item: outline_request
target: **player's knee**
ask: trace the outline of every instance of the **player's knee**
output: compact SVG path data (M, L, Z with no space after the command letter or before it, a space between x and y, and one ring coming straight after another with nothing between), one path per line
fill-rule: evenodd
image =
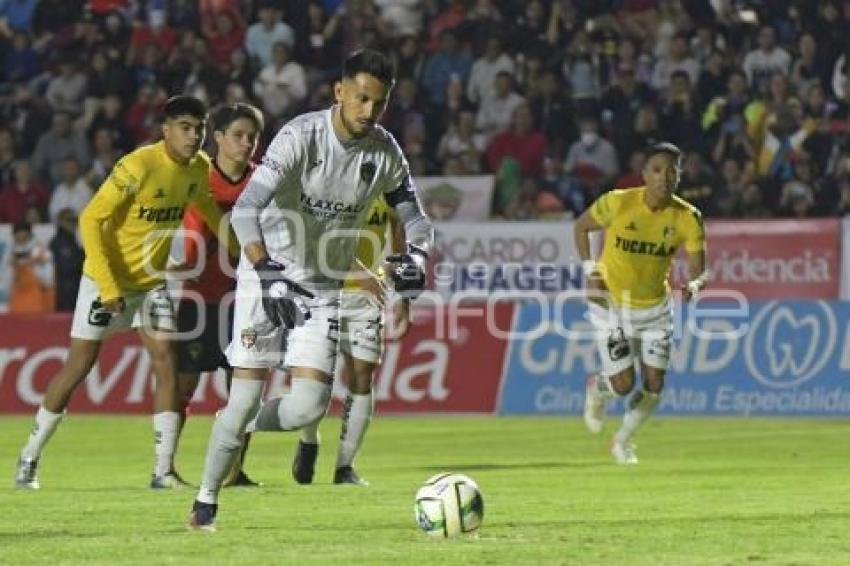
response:
M628 395L633 389L635 381L635 374L633 368L628 368L612 376L610 379L611 386L615 394L622 396Z
M664 387L664 377L649 377L644 380L644 389L648 392L656 394L660 394Z
M243 430L250 420L257 414L260 409L261 401L261 394L255 397L239 396L230 396L227 404L220 414L219 419L228 426Z
M348 389L353 395L366 395L370 393L372 385L371 373L367 373L365 374L355 374L351 376Z

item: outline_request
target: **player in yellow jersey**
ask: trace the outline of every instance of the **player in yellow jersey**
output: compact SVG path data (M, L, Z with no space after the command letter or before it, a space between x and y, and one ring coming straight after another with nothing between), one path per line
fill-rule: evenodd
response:
M685 246L689 268L689 281L683 291L687 301L705 285L705 248L703 222L699 210L674 194L680 180L681 152L674 144L662 143L651 147L643 173L644 187L610 191L602 196L575 222L575 240L588 282L589 315L597 331L602 370L587 380L584 420L591 433L602 431L608 401L615 397L624 397L632 391L635 381L635 359L640 361L643 387L631 396L620 428L613 438L611 454L619 464L636 464L638 460L631 439L638 428L648 418L659 403L669 360L673 321L672 315L673 301L668 279L672 262L678 247ZM590 259L589 231L605 230L605 241L601 257L596 261Z
M404 231L393 210L382 197L374 202L357 243L355 263L342 291L340 305L340 340L339 347L349 379L347 396L344 403L339 444L333 480L336 484L368 485L368 482L358 476L351 465L363 441L373 412L372 377L382 354L384 304L387 291L383 282L382 265L389 235L390 253L400 253L404 248ZM312 484L319 443L318 428L320 420L301 428L301 436L292 468L293 478L300 484ZM403 299L396 303L393 312L392 339L401 339L409 328L409 300Z
M35 425L21 453L15 479L17 487L37 489L39 485L36 473L40 453L58 425L74 391L96 363L102 340L112 332L129 328L137 329L140 339L149 353L156 381L153 421L155 437L155 466L151 488L176 487L184 483L173 470L173 455L176 448L180 420L175 358L169 333L176 329L173 305L165 287L166 267L174 231L180 227L185 209L190 202L200 210L207 224L217 233L222 215L208 188L209 160L199 149L203 139L206 110L201 100L188 96L175 96L164 105L163 141L136 149L119 161L80 216L80 225L86 258L72 325L70 347L65 365L50 383L35 418ZM232 253L239 255L235 240L230 238Z

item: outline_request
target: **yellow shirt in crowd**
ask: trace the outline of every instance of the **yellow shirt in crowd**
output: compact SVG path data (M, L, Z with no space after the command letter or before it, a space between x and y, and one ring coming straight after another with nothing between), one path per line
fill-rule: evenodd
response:
M666 300L670 292L668 278L676 250L683 244L688 254L705 250L703 221L701 214L697 208L674 194L668 206L661 210L653 211L644 202L645 187L638 188L614 190L601 196L591 207L591 216L606 229L604 246L600 261L602 275L612 299L616 304L636 308L648 308L657 305Z

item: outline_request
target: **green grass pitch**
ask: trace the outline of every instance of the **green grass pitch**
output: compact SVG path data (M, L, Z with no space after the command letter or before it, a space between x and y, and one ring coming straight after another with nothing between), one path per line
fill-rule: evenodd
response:
M837 420L740 420L659 418L647 424L638 439L641 464L634 468L616 467L606 453L613 422L602 438L586 434L579 419L463 417L453 418L376 418L356 467L373 485L367 488L330 485L339 420L329 418L322 426L323 443L314 486L297 486L288 472L297 435L290 433L257 435L247 462L248 473L267 484L260 490L226 490L221 499L217 534L189 532L183 527L195 490L156 492L147 489L152 449L149 419L141 417L102 417L71 415L58 431L43 457L40 492L14 491L11 486L15 458L32 422L29 417L0 417L0 461L6 478L0 488L0 564L421 564L850 564L850 422ZM413 495L422 480L439 471L463 472L476 479L484 492L486 516L478 538L433 540L418 530L412 517ZM177 464L187 480L198 481L211 420L202 416L188 421Z

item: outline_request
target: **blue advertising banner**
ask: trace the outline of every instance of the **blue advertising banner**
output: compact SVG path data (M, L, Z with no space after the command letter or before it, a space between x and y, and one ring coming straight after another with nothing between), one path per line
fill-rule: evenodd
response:
M665 391L659 413L707 415L850 416L850 303L834 301L769 301L730 306L706 303L682 308L676 305L674 343ZM599 356L592 326L586 318L586 308L581 302L573 301L558 305L523 304L519 308L509 349L499 407L502 414L580 414L583 408L585 378L599 369ZM622 411L622 403L611 412Z

